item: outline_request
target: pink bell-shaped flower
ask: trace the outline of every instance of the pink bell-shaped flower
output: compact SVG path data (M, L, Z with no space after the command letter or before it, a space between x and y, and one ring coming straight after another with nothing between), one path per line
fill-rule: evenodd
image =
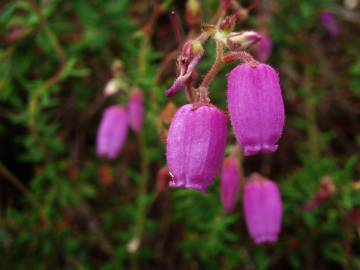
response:
M129 123L131 129L135 132L139 132L142 126L143 121L144 117L144 105L143 96L142 92L138 89L135 89L131 92L128 105Z
M221 173L221 200L224 210L228 213L233 211L235 207L238 196L240 180L240 172L238 163L237 159L233 156L228 156L230 157L225 158L223 162Z
M168 186L175 188L191 188L202 192L206 192L208 186L212 181L220 167L223 159L227 136L226 115L213 105L188 104L181 107L176 113L170 125L167 140L166 152L167 164L172 180Z
M121 150L124 144L128 131L128 114L124 107L115 105L107 108L103 114L98 131L97 136L97 155L100 157L105 157L109 159L115 159Z
M248 156L263 152L272 152L276 151L278 147L277 142L281 136L285 120L284 105L280 87L278 74L271 66L264 64L258 64L254 66L250 64L242 64L233 69L228 77L228 87L227 96L228 108L232 125L237 141L244 149L244 155Z
M272 49L272 42L270 38L266 35L261 35L261 38L259 42L258 42L254 45L258 59L262 62L267 62L271 55Z
M282 215L282 202L280 193L277 185L275 182L262 178L259 174L254 174L251 178L249 182L246 183L244 188L243 203L245 219L248 231L255 243L259 244L267 242L269 243L273 243L277 241L281 229Z

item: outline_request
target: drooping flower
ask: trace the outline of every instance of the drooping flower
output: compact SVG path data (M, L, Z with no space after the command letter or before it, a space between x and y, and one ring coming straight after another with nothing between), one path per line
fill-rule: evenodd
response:
M271 38L266 35L263 34L261 37L260 41L255 44L255 48L258 59L262 62L266 63L271 55L272 49L272 43Z
M240 174L238 162L234 156L229 156L224 159L221 172L221 199L222 205L226 213L227 212L231 212L234 210L238 196L240 180Z
M121 150L127 136L128 130L128 115L124 107L115 105L107 108L103 114L98 130L97 137L97 155L100 157L105 157L109 159L115 159Z
M178 59L178 64L180 69L180 73L170 88L166 92L166 96L171 96L180 91L187 81L187 80L191 79L191 75L195 72L195 68L204 54L204 50L200 41L195 40L191 40L186 42Z
M277 150L278 146L276 143L281 136L285 119L284 106L277 72L271 66L264 64L260 64L253 66L250 64L242 64L233 69L228 77L228 87L227 96L228 108L232 125L237 141L244 149L244 156L253 155L262 152L273 152Z
M263 178L257 174L253 174L249 182L246 183L244 188L243 203L245 220L247 227L249 233L256 244L267 243L273 243L277 241L281 229L282 215L282 199L277 185L275 182Z
M323 11L325 12L321 12L319 16L319 20L321 24L328 32L333 38L338 37L340 33L340 29L335 19L333 14L331 12Z
M197 106L188 104L181 107L176 113L172 121L168 132L166 153L167 163L172 180L169 185L174 188L191 188L202 192L206 192L208 186L211 182L220 168L224 153L226 142L227 132L226 115L214 106L210 105L201 105Z
M131 129L135 132L139 132L141 128L143 122L144 116L144 105L143 96L142 92L138 89L135 89L131 92L128 105L129 123Z

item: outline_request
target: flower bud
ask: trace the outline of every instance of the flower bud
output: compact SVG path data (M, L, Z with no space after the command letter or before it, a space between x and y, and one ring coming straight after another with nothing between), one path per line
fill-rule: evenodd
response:
M335 38L338 37L340 33L340 29L335 19L333 14L330 12L325 12L327 11L323 12L319 15L319 20L321 24L327 31L331 36Z
M128 115L124 107L120 106L110 106L104 112L101 120L97 135L97 155L100 157L106 157L110 159L115 159L121 150L127 136L128 130Z
M226 35L233 31L233 30L235 27L236 21L236 17L234 16L226 16L221 22L219 26L220 31L225 33L224 34Z
M258 59L262 62L267 62L271 54L272 50L272 43L271 39L267 36L266 35L262 35L260 41L255 44L255 48Z
M135 132L139 132L141 128L143 122L144 116L144 105L143 96L142 92L138 89L134 89L131 93L128 105L129 123L131 129Z
M262 178L259 174L255 174L251 177L250 181L245 184L244 191L243 201L245 220L249 233L257 245L265 242L272 243L276 242L281 229L282 213L282 202L280 193L277 185L275 182Z
M120 77L123 73L123 62L121 60L117 59L112 63L111 67L112 75L115 77Z
M106 96L111 96L117 93L122 89L124 89L127 87L126 82L122 80L119 78L114 78L107 82L107 83L103 91L103 95Z
M202 18L200 4L198 0L188 0L186 4L186 22L188 26L193 27L199 26L201 23L201 16Z
M256 43L261 40L261 35L258 33L254 31L245 31L241 32L234 32L229 35L226 40L226 44L229 49L237 51L238 50L243 50Z
M336 187L331 177L329 176L325 176L321 178L318 192L317 193L311 201L306 204L303 208L304 211L310 211L317 208L322 204L331 198L334 193L335 193L336 189Z
M238 195L240 180L240 172L238 163L237 159L233 156L228 156L223 162L221 173L221 199L222 205L226 213L233 211L235 207Z
M248 64L242 64L233 69L228 77L228 89L227 93L228 107L232 126L238 143L243 147L245 156L253 155L262 152L273 152L277 150L278 146L276 143L281 136L285 119L284 106L277 72L271 66L264 64L259 64L255 66Z
M200 41L196 40L190 40L184 44L182 51L178 59L178 65L180 69L180 73L170 88L166 92L166 96L171 96L178 92L191 77L197 65L204 54L204 50L202 45Z
M196 106L188 104L181 107L176 113L171 123L168 134L167 141L166 157L170 175L172 179L169 186L173 188L191 188L202 192L206 192L208 186L212 181L220 167L224 154L227 136L226 115L214 106L210 105L204 105Z

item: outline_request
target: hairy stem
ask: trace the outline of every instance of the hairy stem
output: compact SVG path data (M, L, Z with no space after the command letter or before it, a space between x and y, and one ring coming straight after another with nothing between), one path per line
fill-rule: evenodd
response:
M208 87L212 80L213 80L220 70L223 64L223 46L221 42L221 41L216 40L216 57L215 61L213 65L205 76L199 88L201 87L208 88Z
M241 52L233 52L229 53L223 57L223 61L225 64L229 64L233 62L238 60L242 61L246 63L252 64L256 66L258 63L253 57L252 55L244 51L239 51Z

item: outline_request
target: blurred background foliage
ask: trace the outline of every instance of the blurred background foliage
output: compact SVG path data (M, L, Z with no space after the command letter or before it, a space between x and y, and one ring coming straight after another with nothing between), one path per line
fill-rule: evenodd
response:
M267 32L274 42L270 62L280 73L287 114L286 128L276 154L246 158L243 162L245 176L257 171L279 183L284 202L283 227L279 242L275 245L255 246L247 234L242 214L241 197L234 213L226 216L221 207L217 179L207 195L188 190L160 190L156 180L158 170L165 165L165 147L159 134L159 125L171 107L164 93L176 74L175 60L159 75L161 63L177 46L169 15L174 8L183 22L185 17L185 1L154 1L105 0L77 0L71 1L49 0L5 0L0 3L0 264L2 269L360 269L360 162L360 2L353 8L346 7L352 1L272 0L263 1L237 29L253 29ZM124 95L106 98L102 94L103 88L111 78L111 65L116 58L124 62L124 81L130 86L139 86L144 92L147 112L143 129L139 136L131 133L118 159L112 162L98 159L95 154L95 135L102 111L107 105L127 102ZM212 102L225 110L226 75L230 69L226 66L210 87ZM304 206L314 198L324 177L330 178L334 186L331 196L316 209L304 212ZM334 12L342 33L333 39L318 22L318 15L324 9ZM201 1L203 22L209 22L219 6L217 0ZM198 73L204 74L214 59L214 44L209 40L205 56ZM173 100L178 107L186 102L182 94ZM261 12L266 12L269 20L262 24L260 19ZM228 142L236 143L231 134ZM252 1L239 1L245 6Z

